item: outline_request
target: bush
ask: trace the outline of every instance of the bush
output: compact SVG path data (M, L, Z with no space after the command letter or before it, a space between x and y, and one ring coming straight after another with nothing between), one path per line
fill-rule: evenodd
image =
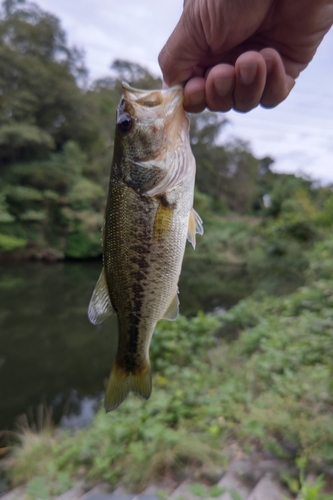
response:
M6 235L4 234L0 234L0 250L9 251L14 250L18 248L22 248L26 246L27 244L27 240L13 236Z

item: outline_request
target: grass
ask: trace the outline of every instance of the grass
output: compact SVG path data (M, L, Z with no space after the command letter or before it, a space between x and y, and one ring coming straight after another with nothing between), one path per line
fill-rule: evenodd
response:
M92 483L102 480L114 485L121 483L141 491L152 479L171 476L180 482L185 476L198 480L207 468L221 474L230 457L230 445L235 443L246 452L267 452L291 461L302 459L313 469L319 472L333 465L333 394L332 371L333 339L333 279L330 252L332 241L315 244L307 257L310 262L307 273L307 284L286 297L274 297L258 294L244 300L224 314L199 315L189 320L181 316L177 322L160 322L153 337L151 355L154 373L152 398L146 402L132 395L114 412L107 414L101 408L90 426L74 434L45 425L39 433L26 429L22 434L20 446L16 446L6 462L6 473L13 486L38 479L37 485L50 484L55 492L73 480L82 478ZM303 498L323 499L319 489L316 496ZM48 419L41 415L41 422Z

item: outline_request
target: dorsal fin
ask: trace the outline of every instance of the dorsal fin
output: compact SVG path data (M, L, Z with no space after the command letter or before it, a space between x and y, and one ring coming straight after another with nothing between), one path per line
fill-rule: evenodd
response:
M111 303L110 299L106 280L104 266L97 282L90 301L88 309L88 318L92 324L97 325L103 323L104 321L115 313L115 311Z
M188 234L187 238L188 240L192 245L195 250L196 242L196 234L198 234L202 235L204 231L203 227L203 223L201 218L197 212L195 211L193 207L191 208L189 219Z

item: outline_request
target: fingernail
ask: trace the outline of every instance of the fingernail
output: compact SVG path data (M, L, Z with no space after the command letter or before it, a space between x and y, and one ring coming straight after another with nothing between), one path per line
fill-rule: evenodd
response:
M215 78L214 80L214 84L215 90L218 95L222 97L228 94L232 88L233 86L233 81L234 81L232 77L226 77L224 78Z
M193 105L197 105L203 103L205 100L205 93L203 92L199 92L192 94L189 98L191 104Z
M258 67L257 64L241 64L240 67L240 75L241 81L244 85L248 85L252 84L256 76Z

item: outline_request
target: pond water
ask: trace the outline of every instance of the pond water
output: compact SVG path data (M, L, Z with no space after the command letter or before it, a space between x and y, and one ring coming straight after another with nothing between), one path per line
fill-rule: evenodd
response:
M80 418L84 421L92 414L95 400L100 400L111 369L117 345L117 325L116 316L97 327L90 324L87 318L87 308L91 294L101 270L101 262L78 262L47 264L35 262L0 264L0 430L13 428L17 416L23 413L36 417L36 408L42 403L53 408L53 420L58 423L62 416L63 425L70 425L69 412L81 410ZM186 314L186 304L191 304L191 291L182 284L181 291L181 312ZM209 305L203 304L203 309L212 309L212 301ZM223 306L220 300L214 305Z
M38 263L1 264L0 270L0 429L12 427L16 416L24 412L35 411L39 403L53 406L55 419L57 422L70 403L74 404L87 395L101 395L112 364L117 344L117 329L116 318L112 318L103 325L97 327L90 324L87 318L87 306L93 289L100 272L101 264L97 263L60 263L49 265Z

